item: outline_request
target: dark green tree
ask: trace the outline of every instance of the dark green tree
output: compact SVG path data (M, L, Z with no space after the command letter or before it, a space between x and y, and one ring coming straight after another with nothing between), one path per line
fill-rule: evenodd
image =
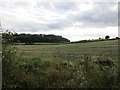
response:
M106 37L105 35L105 39L109 39L111 37L107 35Z
M16 42L20 41L18 42L22 43L29 44L41 42L54 43L64 43L69 42L71 41L61 36L54 35L52 34L48 35L42 34L26 34L22 33L24 34L14 34L15 37L13 41Z

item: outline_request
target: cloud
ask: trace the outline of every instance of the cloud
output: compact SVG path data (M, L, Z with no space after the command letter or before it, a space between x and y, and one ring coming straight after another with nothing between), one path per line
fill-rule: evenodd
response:
M48 25L49 28L47 29L60 29L58 30L63 29L69 27L71 27L72 23L66 20L57 20L53 23L49 24Z
M114 3L94 3L94 7L93 9L86 12L75 14L77 15L69 15L69 18L71 18L71 21L74 22L81 22L83 23L80 27L86 28L85 27L89 28L94 27L106 27L113 26L117 26L118 18L117 16L118 14L117 10L113 9L115 10L112 10L112 7L118 6Z
M85 34L90 32L93 29L97 30L95 31L96 35L93 35L93 37L97 37L96 36L98 32L99 34L100 30L104 30L106 29L107 33L109 29L108 27L116 27L114 28L116 31L117 23L117 19L118 19L117 15L118 11L117 12L118 4L115 2L90 2L63 2L55 2L43 2L45 1L40 2L39 0L2 0L2 3L0 3L1 12L0 16L2 19L2 25L4 30L8 30L18 32L35 32L55 34L59 34L69 38L72 40L78 38L76 39L80 39L80 36L84 38L85 37L91 37L92 33L90 34Z
M33 8L36 3L36 0L3 0L0 2L8 8L17 8L15 9L20 8Z
M69 11L77 9L77 3L73 2L60 2L58 3L59 2L55 3L54 8L59 11L60 10L65 11Z

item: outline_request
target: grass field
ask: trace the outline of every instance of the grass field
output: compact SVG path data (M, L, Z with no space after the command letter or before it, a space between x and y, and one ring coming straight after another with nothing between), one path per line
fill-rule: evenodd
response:
M32 45L57 45L62 44L64 43L32 43ZM25 45L25 43L15 43L18 45Z
M69 44L53 45L18 45L18 48L21 49L19 50L24 52L23 58L33 58L37 57L38 58L40 57L43 58L41 57L46 58L53 58L58 57L68 59L79 59L79 55L96 55L100 56L102 55L109 56L113 58L117 58L118 54L117 56L118 50L118 40L114 40L112 41L103 41L97 42L81 43Z
M6 80L3 87L22 88L73 88L118 88L120 85L120 79L119 75L120 71L119 72L120 67L118 67L118 40L113 40L111 41L102 41L98 42L80 43L69 44L51 45L17 45L18 50L16 60L15 62L13 61L9 64L12 69L10 74L12 75L10 80L10 75ZM21 55L23 56L21 58L20 54Z

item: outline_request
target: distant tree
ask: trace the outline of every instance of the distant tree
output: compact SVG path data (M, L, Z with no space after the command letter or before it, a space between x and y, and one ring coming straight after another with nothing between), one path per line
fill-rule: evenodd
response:
M119 37L116 37L116 39L120 39Z
M101 39L100 36L99 39Z
M14 35L15 37L13 41L16 42L20 41L18 42L23 43L30 45L28 44L31 44L39 42L45 42L58 43L66 43L71 41L61 36L51 34L47 35L43 34L23 34L25 33L19 34L15 33Z
M105 39L109 39L111 37L107 35L106 37L105 35Z

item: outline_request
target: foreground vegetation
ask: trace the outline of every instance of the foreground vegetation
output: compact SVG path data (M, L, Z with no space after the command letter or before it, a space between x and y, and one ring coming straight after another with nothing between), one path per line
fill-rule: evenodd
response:
M120 70L118 58L118 47L117 40L111 41L95 42L76 44L78 43L72 44L51 45L20 45L14 46L13 43L5 39L4 38L3 49L3 88L42 88L40 87L47 88L119 88L120 84ZM9 34L11 33L6 33Z

